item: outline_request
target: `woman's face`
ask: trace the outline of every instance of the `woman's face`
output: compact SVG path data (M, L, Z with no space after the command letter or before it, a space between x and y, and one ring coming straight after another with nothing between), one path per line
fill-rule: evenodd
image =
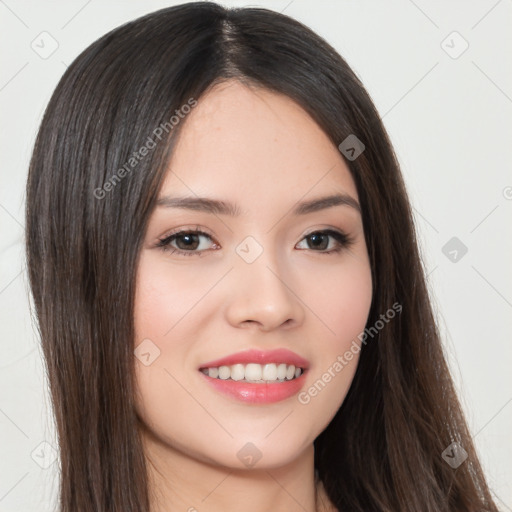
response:
M210 90L188 114L159 197L159 202L150 219L138 268L135 313L136 339L137 413L159 447L176 454L227 467L278 467L296 459L328 425L345 398L358 362L358 335L364 330L372 297L371 273L355 185L339 151L307 113L287 97L231 81ZM342 199L312 204L317 199L338 195ZM189 200L178 205L177 198Z

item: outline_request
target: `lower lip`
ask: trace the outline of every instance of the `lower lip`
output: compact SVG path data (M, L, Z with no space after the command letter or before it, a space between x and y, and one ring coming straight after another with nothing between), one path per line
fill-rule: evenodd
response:
M200 372L207 382L217 390L240 401L248 403L275 403L289 398L297 394L304 385L306 370L299 377L288 381L276 382L271 384L263 383L251 383L240 381L234 381L230 379L224 380L210 377L205 374Z

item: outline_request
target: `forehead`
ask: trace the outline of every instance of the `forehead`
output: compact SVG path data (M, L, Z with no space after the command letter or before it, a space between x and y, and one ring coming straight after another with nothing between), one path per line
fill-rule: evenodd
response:
M357 200L357 191L347 166L337 148L323 131L302 107L286 96L261 88L249 87L235 80L231 80L226 83L218 84L200 98L197 105L186 117L171 159L169 170L162 188L162 194L183 195L207 195L233 199L241 202L250 210L281 203L286 198L297 200L304 196L311 197L329 193L339 192L350 195Z

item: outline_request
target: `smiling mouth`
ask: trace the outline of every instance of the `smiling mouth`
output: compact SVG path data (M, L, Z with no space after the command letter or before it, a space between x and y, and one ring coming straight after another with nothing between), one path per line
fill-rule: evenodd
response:
M267 384L285 382L293 380L301 376L304 372L304 368L298 367L292 364L280 363L272 363L264 364L250 363L248 364L236 364L228 366L224 365L217 367L213 367L201 368L200 371L212 379L262 384Z

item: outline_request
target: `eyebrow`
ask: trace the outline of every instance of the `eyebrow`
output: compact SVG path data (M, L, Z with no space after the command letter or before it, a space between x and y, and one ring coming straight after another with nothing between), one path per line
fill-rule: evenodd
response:
M221 214L231 216L239 216L241 212L240 208L236 205L232 203L208 198L198 197L178 197L162 196L157 201L157 206L169 208L177 208L204 212L214 214ZM292 211L293 215L304 215L319 211L336 206L348 206L356 210L361 214L361 209L359 203L353 198L346 194L336 194L298 203Z

